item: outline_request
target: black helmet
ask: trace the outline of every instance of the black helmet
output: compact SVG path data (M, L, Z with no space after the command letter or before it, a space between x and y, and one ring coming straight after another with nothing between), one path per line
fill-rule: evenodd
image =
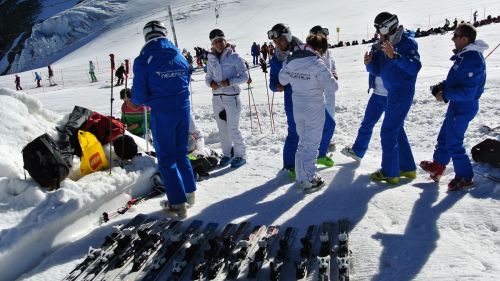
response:
M330 35L329 34L329 32L328 28L324 28L318 24L310 29L310 34L322 34L326 36Z
M145 25L143 29L143 33L145 41L148 41L154 38L161 37L166 37L167 33L167 30L164 24L160 21L155 20L149 22Z
M225 36L223 31L219 29L213 29L209 34L209 38L212 42L215 39L220 38L224 38Z
M284 36L287 40L287 42L291 42L292 38L291 30L290 29L286 24L282 23L278 23L272 27L272 29L267 32L268 36L268 37L270 40L275 39L281 36Z
M391 33L396 30L399 24L397 15L389 13L390 12L380 12L376 17L374 21L374 26L378 32L384 35Z

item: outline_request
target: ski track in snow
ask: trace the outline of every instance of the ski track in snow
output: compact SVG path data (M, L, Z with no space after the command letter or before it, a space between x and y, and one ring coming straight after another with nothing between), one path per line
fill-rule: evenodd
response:
M368 175L380 167L380 122L375 126L370 148L359 166L339 153L340 149L354 141L367 101L367 76L361 58L369 45L333 49L340 77L340 88L336 98L336 129L334 137L338 151L334 153L335 167L318 169L328 184L321 191L305 196L280 168L282 145L287 133L282 93L274 93L274 117L276 132L271 131L264 76L259 68L251 68L253 92L263 133L258 132L257 119L253 110L251 127L247 89L241 92L242 110L241 127L247 142L249 163L238 169L223 168L211 172L211 177L198 183L197 202L189 211L189 220L217 221L221 227L227 223L249 220L254 224L293 226L299 227L298 238L303 236L308 224L347 217L351 220L350 247L352 251L354 280L497 280L500 273L500 208L500 184L475 176L475 188L467 192L446 193L447 184L454 176L451 164L439 184L433 182L419 169L417 179L394 186L372 183ZM26 94L0 88L0 133L2 137L0 173L0 280L60 280L82 261L89 246L98 247L114 225L126 222L138 213L162 216L158 203L165 197L158 197L131 209L128 213L106 224L98 225L98 217L104 211L112 211L124 204L130 197L146 193L156 160L146 156L135 158L132 165L123 169L116 166L110 176L106 170L81 178L75 170L71 178L64 181L60 190L53 192L42 192L32 180L24 180L21 151L25 144L44 132L55 135L54 127L64 122L75 104L109 115L109 80L107 53L117 53L117 62L124 58L134 58L142 45L141 25L155 16L167 21L165 8L152 12L153 0L139 3L124 3L122 18L105 20L118 25L108 27L85 45L55 63L56 71L64 70L64 82L55 87L38 89L27 86L31 76L30 72L20 73ZM429 93L429 86L445 78L449 68L452 44L448 34L417 39L423 67L418 77L414 102L406 121L405 127L417 162L431 158L436 138L447 107L435 101ZM264 38L266 30L276 21L290 22L294 31L310 26L311 18L281 18L272 13L277 5L259 2L263 10L241 1L222 1L220 26L237 44L237 49L248 58L249 42ZM465 137L466 151L487 137L500 139L498 132L484 132L481 125L498 126L500 111L500 57L498 49L487 61L488 79L478 115L470 124ZM213 26L213 6L207 1L198 1L192 6L173 5L179 37L193 46L198 45L206 47L208 30ZM198 70L193 76L193 114L210 147L220 151L219 136L213 117L210 94L204 82L204 73ZM410 14L399 2L394 8L402 23L415 26L417 22L427 22L427 7L412 6L420 15ZM476 7L459 4L443 7L432 20L458 15L467 19L469 10ZM478 28L479 37L491 45L488 52L500 41L499 24ZM98 83L90 84L85 80L88 60L97 56L99 60ZM308 8L296 8L297 0L283 9L283 15L305 14ZM250 16L268 18L264 22L235 28ZM478 6L485 6L499 14L499 4L494 1L483 0ZM472 164L481 171L498 175L498 170L487 165ZM116 96L121 88L115 88L114 116L119 116L120 102ZM346 19L353 13L346 13L338 17L363 29L365 24ZM0 85L12 88L12 76L0 77ZM120 45L123 40L117 32L131 34L131 41ZM297 238L291 251L296 255L300 244ZM318 18L329 22L330 15L319 14ZM145 151L146 144L137 139L141 151ZM365 17L368 12L361 11L354 16ZM248 15L235 14L243 9L248 10ZM196 24L189 24L191 18L196 19ZM80 162L75 158L76 171ZM193 38L181 37L186 33Z

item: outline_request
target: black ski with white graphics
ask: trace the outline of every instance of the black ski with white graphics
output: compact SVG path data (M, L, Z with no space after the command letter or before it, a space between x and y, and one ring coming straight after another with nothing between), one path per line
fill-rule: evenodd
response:
M129 272L132 270L128 267L134 268L132 263L135 259L143 254L151 251L151 249L155 248L162 244L163 240L163 235L166 230L167 232L171 219L166 218L150 228L138 231L138 239L134 240L133 245L128 250L123 252L118 256L113 268L106 269L106 273L101 275L101 277L96 280L116 280L124 271Z
M334 223L329 221L327 222L323 222L320 237L320 248L318 256L317 255L319 265L318 274L318 281L329 281L331 278L330 274L331 270L331 257L333 245Z
M105 237L105 241L103 243L99 248L95 249L90 246L89 251L85 259L73 270L62 280L64 281L71 281L75 280L87 269L91 267L101 259L106 257L110 254L108 252L112 251L118 244L120 240L127 238L123 231L129 231L146 220L147 216L140 213L125 225L117 226L113 227L113 233Z
M286 262L290 261L288 254L289 250L292 246L297 234L297 229L293 227L287 227L282 237L279 242L279 248L277 253L275 257L270 262L270 266L271 270L269 280L276 281L280 279L282 267Z
M274 243L277 239L279 234L279 226L270 226L267 230L266 234L258 242L258 248L255 253L254 257L251 261L248 266L248 273L247 277L252 279L256 278L260 270L265 262L268 261L268 256L271 248Z
M262 236L266 234L266 226L262 225L258 225L250 232L246 234L243 238L239 240L231 255L227 258L227 274L226 279L237 279L241 270L244 269L247 263L247 258L252 254L253 250Z
M251 224L248 222L242 222L238 227L238 228L234 234L222 240L222 247L218 254L209 262L206 272L206 276L208 280L213 280L217 277L224 267L234 250L237 245L238 241L247 231L250 227Z
M189 246L183 250L177 258L172 261L172 271L167 281L177 281L182 280L185 274L193 263L195 259L201 252L205 247L209 239L213 237L218 227L218 223L208 223L204 231L192 237L189 241Z
M311 262L314 256L313 253L314 242L318 232L318 227L315 225L308 226L306 235L300 239L302 246L300 250L300 255L299 259L295 262L296 276L297 279L304 279L307 275L310 268Z
M129 233L126 233L126 238L121 240L115 248L109 254L106 258L100 259L98 263L96 263L94 267L85 272L83 279L77 279L86 281L95 280L99 280L99 277L104 275L108 268L114 268L116 263L124 253L128 252L132 248L137 244L137 239L140 239L138 233L148 231L159 221L154 218L149 218L135 229Z
M348 281L350 278L350 258L351 252L348 244L349 240L350 224L349 220L345 219L338 220L339 233L338 238L338 244L336 248L337 259L338 271L338 281Z
M236 230L237 226L236 224L228 224L220 234L216 237L208 240L208 248L204 251L203 255L199 260L195 260L193 264L193 268L191 276L191 280L201 280L203 277L205 272L209 265L212 260L216 257L223 247L223 240L230 239L230 238Z
M161 273L170 263L172 259L188 240L196 233L198 229L202 226L203 222L199 220L194 220L188 227L184 232L175 232L170 235L170 242L163 245L161 250L157 252L150 267L146 268L145 271L150 271L142 278L138 278L138 280L146 280L148 281L157 280Z

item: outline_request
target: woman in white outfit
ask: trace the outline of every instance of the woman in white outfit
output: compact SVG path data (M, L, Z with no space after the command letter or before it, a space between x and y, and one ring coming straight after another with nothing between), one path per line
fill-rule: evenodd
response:
M316 173L316 160L321 139L325 118L325 94L334 94L338 87L335 79L323 60L318 53L325 51L328 47L327 41L325 36L319 34L317 35L310 35L307 39L307 45L302 46L300 50L295 50L292 55L288 57L284 63L279 75L280 84L285 85L290 84L293 89L293 111L297 132L299 136L299 142L295 160L296 179L305 192L313 191L322 187L325 183L323 179Z
M248 79L248 75L244 60L236 53L232 49L225 39L224 33L220 29L215 29L210 32L209 37L212 44L212 51L208 56L207 72L205 80L207 86L212 88L213 97L212 101L215 116L220 135L222 148L223 157L220 162L221 167L230 164L234 168L240 167L246 163L246 145L239 127L241 108L241 104L239 94L241 90L239 84L246 83ZM234 148L234 157L231 156L231 149Z

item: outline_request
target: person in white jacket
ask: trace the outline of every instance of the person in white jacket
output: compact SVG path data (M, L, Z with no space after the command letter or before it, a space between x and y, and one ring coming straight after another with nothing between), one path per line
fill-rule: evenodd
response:
M240 167L246 163L246 145L239 127L241 108L241 104L239 94L241 90L239 84L248 82L248 75L244 60L236 53L232 49L225 39L224 33L219 29L215 29L210 32L209 37L212 44L212 51L208 56L207 72L205 79L206 85L211 87L213 95L212 101L214 113L219 131L220 135L223 156L220 162L220 166L225 166L230 163L233 168ZM234 157L231 156L231 149L234 148Z
M327 40L324 35L318 34L316 35L310 35L307 39L307 44L296 50L287 59L284 63L279 75L280 84L285 85L290 84L293 89L293 111L297 132L299 136L299 142L295 160L296 179L305 192L311 192L320 188L325 185L324 181L316 172L316 166L315 164L322 135L323 128L325 120L325 93L334 94L338 88L337 82L319 54L328 48Z

